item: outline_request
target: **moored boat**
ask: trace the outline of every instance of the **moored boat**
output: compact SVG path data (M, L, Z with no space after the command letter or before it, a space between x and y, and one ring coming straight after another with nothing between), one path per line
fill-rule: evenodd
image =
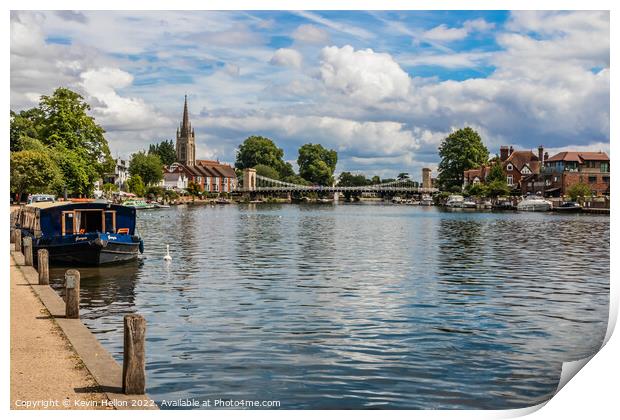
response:
M566 202L558 206L553 208L552 210L557 212L564 213L570 213L581 212L582 208L580 204L576 202Z
M552 203L546 200L541 197L535 196L529 196L517 203L517 210L524 211L547 211L551 209Z
M464 197L461 195L450 195L447 200L446 202L446 206L452 208L461 208L464 201Z
M470 209L476 209L477 207L477 206L476 202L470 199L466 199L462 201L460 206L461 208Z
M135 223L136 215L135 208L103 202L47 202L28 205L20 209L14 226L22 230L22 236L32 236L34 255L40 249L48 249L50 264L90 265L100 265L135 260L143 250L143 241L136 233Z
M134 208L139 210L142 209L151 209L157 207L153 204L150 204L143 200L135 199L129 199L131 200L127 200L122 204L125 206Z
M431 206L433 205L433 201L431 196L427 194L423 194L419 203L420 206Z

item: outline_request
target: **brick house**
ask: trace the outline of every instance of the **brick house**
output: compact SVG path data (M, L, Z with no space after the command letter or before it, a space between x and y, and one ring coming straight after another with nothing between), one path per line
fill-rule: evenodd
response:
M577 152L565 151L548 158L545 161L542 175L538 180L538 187L542 188L542 192L545 196L552 197L558 197L566 195L569 188L578 183L582 183L587 184L596 196L609 195L610 189L610 159L606 153L602 152Z

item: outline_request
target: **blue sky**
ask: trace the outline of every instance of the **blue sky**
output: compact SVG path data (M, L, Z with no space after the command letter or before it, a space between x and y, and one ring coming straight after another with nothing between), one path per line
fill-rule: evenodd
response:
M92 105L92 113L105 129L113 154L125 157L155 141L173 138L181 116L183 96L189 94L191 119L197 135L197 157L233 162L236 148L249 134L268 136L284 149L286 160L295 161L300 144L318 142L339 152L338 172L346 170L387 177L400 172L411 172L417 179L423 166L437 167L437 148L442 138L455 129L468 125L478 130L492 153L503 143L534 150L541 143L551 152L566 149L609 150L609 13L600 12L418 11L242 12L169 11L103 12L99 11L15 12L11 13L11 110L33 107L41 96L62 85L79 91Z

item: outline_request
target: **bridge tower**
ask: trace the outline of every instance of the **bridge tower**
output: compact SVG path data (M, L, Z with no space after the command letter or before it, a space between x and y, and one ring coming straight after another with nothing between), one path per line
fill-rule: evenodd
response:
M256 170L253 168L247 168L243 170L243 187L244 191L249 192L257 191L256 190Z
M432 188L431 173L431 169L429 168L423 168L422 171L422 181L423 179L422 186L424 188Z

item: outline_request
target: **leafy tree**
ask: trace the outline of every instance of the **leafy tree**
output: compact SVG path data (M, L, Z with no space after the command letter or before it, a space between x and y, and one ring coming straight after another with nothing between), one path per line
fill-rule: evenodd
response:
M102 191L103 191L106 193L116 192L120 189L119 188L116 184L110 183L104 183L102 187Z
M313 183L328 186L333 184L333 174L335 170L337 162L337 151L325 149L321 144L304 144L299 150L299 156L297 161L299 166L299 173L301 177Z
M380 177L375 175L375 176L372 177L371 182L373 185L380 184L381 184L381 179Z
M500 181L506 181L506 174L500 161L496 159L491 166L488 174L485 181L487 182Z
M402 180L406 180L410 178L408 173L399 173L397 177L397 180L404 181Z
M259 175L272 179L279 180L280 176L279 172L275 169L267 165L261 164L259 164L255 166L256 174Z
M69 149L63 145L57 145L51 150L51 155L58 165L63 175L63 183L70 195L77 195L88 196L92 195L94 188L94 183L99 177L97 171L88 161L84 161L79 152Z
M235 167L239 169L254 168L260 164L268 166L278 171L281 179L294 174L294 172L291 164L283 160L284 153L282 149L278 148L272 140L268 138L259 136L249 136L239 147L236 158Z
M192 197L192 202L196 201L195 200L195 197L200 196L202 193L202 187L198 184L193 182L189 182L188 185L187 190L188 194Z
M96 123L93 117L86 114L91 108L84 100L82 96L66 88L57 88L51 96L42 96L39 106L43 116L43 120L39 134L42 141L50 146L63 145L70 150L74 150L82 159L87 160L100 176L111 169L113 163L107 142L104 136L104 129Z
M153 154L158 155L163 165L169 166L176 161L176 151L175 146L172 140L165 140L159 143L149 145L148 154Z
M18 151L28 149L21 144L22 138L31 138L36 139L40 138L41 126L43 119L43 112L38 108L32 108L28 110L24 110L17 113L10 111L10 151Z
M465 127L452 133L443 140L439 148L439 153L441 160L439 167L439 183L445 189L450 189L454 187L462 188L463 180L463 171L478 167L486 163L489 155L489 151L483 143L478 133L469 127Z
M20 198L23 193L43 193L47 192L58 191L61 180L61 174L60 170L54 161L53 162L45 152L25 150L11 153L10 162L10 181L11 191L18 194Z
M497 197L510 195L512 191L510 187L507 183L505 178L501 180L494 180L491 182L487 183L486 188L486 193L488 197L497 198Z
M129 166L129 173L133 176L138 174L146 185L153 185L159 183L163 178L162 162L157 154L148 154L142 151L133 154Z
M309 185L312 184L300 176L295 174L293 174L282 179L282 181L299 185Z
M471 184L467 186L466 191L465 191L467 195L472 196L481 197L485 197L487 193L487 189L484 184L480 183L474 183L476 184Z
M592 191L588 184L582 183L577 183L568 188L567 194L572 201L577 201L581 197L589 197L592 195Z
M355 175L348 172L342 172L338 179L338 186L362 186L371 184L371 181L366 178L365 176L361 175Z
M127 185L129 189L129 191L135 194L140 197L144 196L145 194L145 186L143 181L140 175L136 174L137 175L132 175L127 181Z

